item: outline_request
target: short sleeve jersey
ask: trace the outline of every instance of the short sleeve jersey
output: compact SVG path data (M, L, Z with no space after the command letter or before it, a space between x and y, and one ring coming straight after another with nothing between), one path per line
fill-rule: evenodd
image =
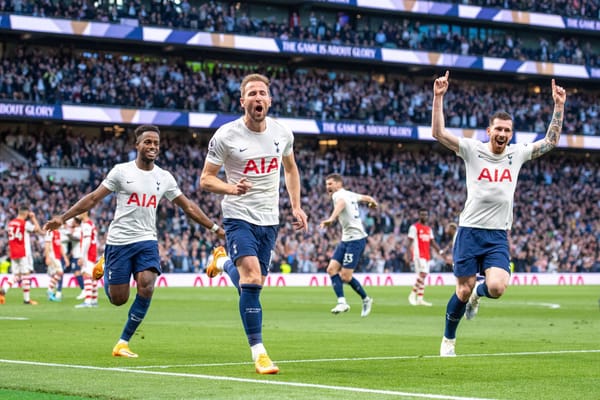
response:
M80 245L81 235L81 226L79 225L75 225L77 226L73 226L72 230L69 236L70 238L71 252L71 256L76 259L82 258Z
M222 212L224 218L240 219L261 226L277 225L279 221L279 193L282 165L282 157L290 155L293 150L294 137L292 131L287 127L274 119L266 117L266 130L262 132L255 132L248 129L241 118L223 125L215 133L210 141L206 161L216 165L224 166L227 183L234 184L244 177L252 184L252 188L245 194L241 196L233 195L225 195L222 201Z
M434 238L432 230L429 226L417 222L409 227L408 237L412 239L412 247L410 250L413 258L422 258L426 260L431 260L430 243Z
M495 154L490 151L487 143L483 143L477 140L468 138L460 138L459 143L459 150L458 155L465 161L466 173L467 199L459 220L459 226L487 229L509 230L512 225L514 196L519 172L524 162L530 160L533 148L531 144L514 144L507 146L502 154Z
M83 259L89 262L95 263L97 260L97 230L95 225L92 221L88 219L87 221L83 221L81 225L81 237L80 244L82 256Z
M342 228L342 241L350 241L364 238L368 235L365 230L360 216L359 203L360 195L351 191L344 189L340 189L332 194L332 200L335 207L338 201L343 200L345 204L344 208L338 216L338 220Z
M175 179L170 173L155 165L151 171L142 170L137 167L134 161L115 165L102 183L107 189L116 193L117 203L114 218L109 227L106 243L112 245L123 245L148 240L157 240L156 218L157 206L164 195L170 202L182 194Z
M45 237L45 242L50 244L50 251L49 255L52 259L61 261L62 255L63 250L60 230L47 231Z
M10 221L7 228L8 230L8 235L9 253L10 259L18 259L32 256L30 237L31 232L35 231L35 226L30 221L19 218L15 218Z

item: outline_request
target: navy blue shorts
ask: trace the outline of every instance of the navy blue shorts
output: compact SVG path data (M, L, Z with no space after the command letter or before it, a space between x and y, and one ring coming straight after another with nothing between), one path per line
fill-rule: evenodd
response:
M343 268L355 269L358 264L363 253L367 242L366 237L361 239L346 242L342 241L336 248L334 253L332 259L337 261L341 264Z
M129 283L132 275L145 270L155 270L159 275L162 273L158 249L158 242L153 240L148 240L125 245L105 245L105 278L111 286L112 285Z
M456 238L453 250L454 268L454 275L458 277L464 277L476 275L478 273L483 275L486 269L493 267L498 267L503 269L510 273L510 257L509 253L507 231L464 227L459 227Z
M269 268L278 233L278 225L263 226L257 225L238 219L225 218L223 221L223 227L226 233L227 249L227 253L235 265L237 259L243 256L256 256L259 261L261 269L261 274L264 276L268 275Z

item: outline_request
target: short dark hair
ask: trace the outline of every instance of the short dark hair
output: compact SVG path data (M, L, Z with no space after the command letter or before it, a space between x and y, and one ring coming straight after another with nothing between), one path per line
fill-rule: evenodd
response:
M489 126L492 126L495 119L506 120L514 121L513 120L513 118L511 114L505 111L497 111L490 117L489 122Z
M134 131L135 139L135 144L139 143L140 139L144 132L150 131L152 132L156 132L160 137L160 131L158 127L154 125L147 124L145 125L141 125L137 127Z
M331 173L333 174L329 174L326 178L326 180L330 180L330 179L343 184L343 179L341 175L337 173Z
M18 211L19 213L28 212L30 209L29 205L27 203L23 202L22 202L18 204Z

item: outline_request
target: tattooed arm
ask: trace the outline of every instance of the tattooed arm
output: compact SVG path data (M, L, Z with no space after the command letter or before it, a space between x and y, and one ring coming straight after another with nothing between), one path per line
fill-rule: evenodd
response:
M549 126L545 137L533 143L532 159L539 157L548 152L557 146L562 128L564 113L564 106L566 99L566 89L556 85L554 79L552 79L552 94L554 101L554 109L551 122Z

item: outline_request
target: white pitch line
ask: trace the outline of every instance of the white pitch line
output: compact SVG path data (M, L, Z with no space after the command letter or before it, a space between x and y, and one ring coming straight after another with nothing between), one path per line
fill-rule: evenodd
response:
M500 302L489 301L485 303L486 307L488 306L499 307L511 307L517 305L532 306L536 306L548 308L553 309L558 309L562 306L558 303L540 302L530 302L516 301L504 300Z
M393 356L371 357L341 358L308 359L300 360L277 360L277 364L332 362L367 361L394 360L419 359L441 358L439 355L416 355L414 356ZM563 354L588 353L600 353L600 349L593 349L591 350L563 350L551 351L529 352L495 353L461 354L455 357L466 357L523 356L552 355ZM145 369L162 369L175 368L198 367L230 366L247 365L254 364L251 362L230 362L228 363L208 363L196 364L162 365L139 366L125 367L122 369L134 369L138 370Z
M292 382L252 379L198 374L165 372L141 370L136 370L121 368L101 367L53 363L48 363L18 360L12 360L0 359L0 363L38 366L57 367L113 372L122 372L136 374L169 376L213 380L228 381L247 383L253 383L267 385L285 386L351 392L355 393L378 394L400 397L405 397L448 400L494 400L487 398L463 397L459 396L419 393L413 393L397 391L372 389L355 387L337 386L305 383L299 382Z
M29 318L27 317L16 317L0 316L0 320L29 320Z

